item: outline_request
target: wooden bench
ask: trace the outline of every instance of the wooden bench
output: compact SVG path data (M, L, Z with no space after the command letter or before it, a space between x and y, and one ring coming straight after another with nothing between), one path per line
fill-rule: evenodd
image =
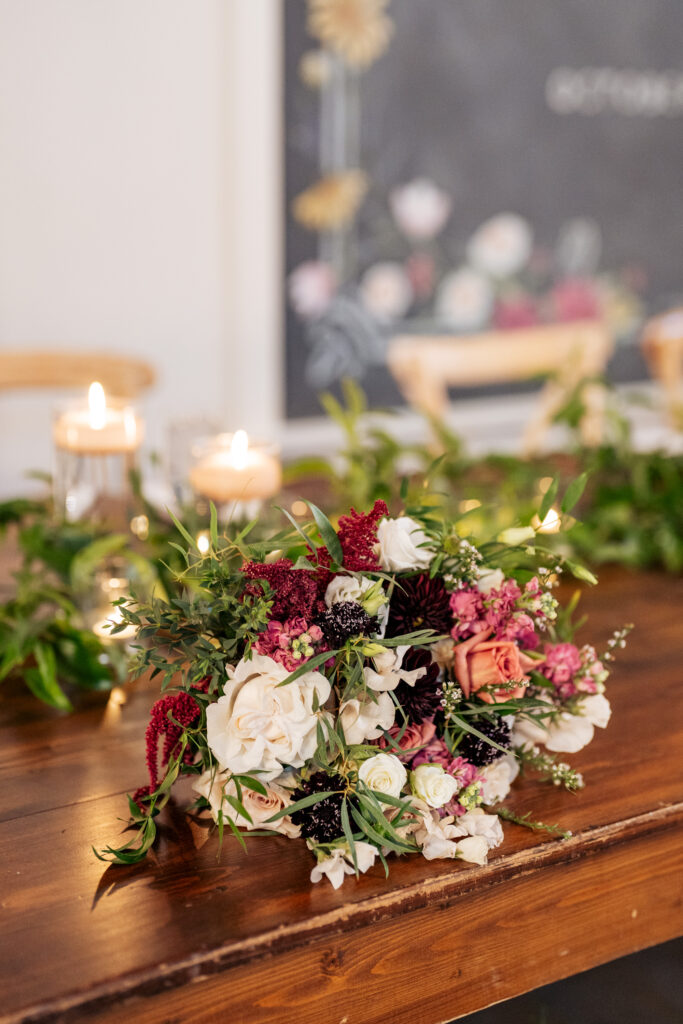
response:
M529 780L516 785L508 804L517 811L573 830L567 842L505 824L506 840L483 869L459 863L393 859L388 882L380 866L335 892L328 884L309 885L311 860L302 843L278 838L247 838L249 857L228 839L218 861L216 837L172 806L164 814L161 842L145 863L131 868L105 868L90 851L117 838L116 818L127 814L123 793L144 781L143 731L157 685L141 682L131 685L126 705L87 703L70 718L48 711L20 691L4 693L0 715L0 1019L4 1021L223 1022L250 1024L437 1024L683 933L683 713L681 605L683 580L611 569L584 601L599 650L613 628L631 620L638 624L611 680L612 725L570 761L585 773L587 788L575 795Z

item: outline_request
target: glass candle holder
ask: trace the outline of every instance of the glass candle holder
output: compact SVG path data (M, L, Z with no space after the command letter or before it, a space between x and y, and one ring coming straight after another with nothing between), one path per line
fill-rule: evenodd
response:
M282 482L282 473L278 446L259 441L250 441L245 431L240 430L232 434L219 434L197 443L193 450L193 463L189 474L190 484L199 503L212 501L216 506L219 517L223 522L249 520L259 515L264 502L272 498L279 492Z
M134 511L131 484L131 473L137 466L137 455L144 436L144 423L132 406L121 400L107 398L101 385L96 382L90 386L87 404L73 404L59 411L54 419L53 434L55 449L54 497L56 511L69 521L88 521L122 526L129 521Z

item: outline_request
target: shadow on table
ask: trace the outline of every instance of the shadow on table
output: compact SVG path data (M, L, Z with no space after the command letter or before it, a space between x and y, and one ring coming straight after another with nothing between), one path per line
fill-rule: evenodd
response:
M683 938L607 964L563 981L548 985L525 995L460 1019L459 1024L683 1024Z

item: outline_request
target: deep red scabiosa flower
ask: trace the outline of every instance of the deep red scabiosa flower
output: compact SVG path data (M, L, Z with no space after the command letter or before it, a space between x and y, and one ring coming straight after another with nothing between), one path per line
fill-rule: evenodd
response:
M437 578L430 579L427 574L420 574L412 577L402 578L396 585L392 596L386 633L386 637L395 637L423 629L431 629L437 634L447 634L451 626L451 617L449 603L449 594L441 580Z
M352 508L349 515L339 517L338 534L343 553L343 564L346 569L353 572L381 571L381 566L374 552L374 548L377 542L377 528L381 520L388 515L388 507L384 501L378 499L369 513L359 513Z
M313 794L328 791L331 795L310 806L294 812L291 816L292 823L301 826L301 835L305 838L309 838L319 843L331 842L343 835L343 827L341 819L341 812L346 786L346 780L336 773L328 774L322 771L312 774L308 780L301 779L298 787L292 791L291 798L293 803Z
M200 716L201 708L195 699L186 691L165 696L153 705L145 735L146 749L146 761L151 785L139 788L133 795L134 800L142 808L141 800L157 789L159 782L159 740L163 735L164 741L160 760L161 766L166 765L172 756L178 755L179 743L183 729L192 726ZM191 763L194 754L188 745L183 754L184 763ZM169 721L169 713L175 721Z

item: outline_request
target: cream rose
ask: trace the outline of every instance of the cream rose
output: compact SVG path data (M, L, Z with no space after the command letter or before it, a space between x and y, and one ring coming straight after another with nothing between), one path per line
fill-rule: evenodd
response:
M339 719L343 728L346 742L351 745L377 739L394 724L396 707L388 693L379 693L376 701L369 700L363 701L353 698L345 702L340 706Z
M250 831L256 829L267 829L278 832L290 838L297 838L300 834L300 827L293 824L289 817L285 816L272 823L266 820L292 802L288 791L275 782L263 783L266 792L265 796L241 785L241 802L252 820L250 821L239 814L226 798L228 796L237 797L237 788L229 773L206 770L194 783L193 788L201 796L208 799L214 821L218 821L219 811L223 811L224 817L230 816L235 824Z
M423 763L413 770L410 775L412 791L417 797L425 802L430 808L440 808L449 802L459 789L459 783L454 777L445 772L443 766L436 764Z
M402 645L393 649L386 649L380 654L373 658L374 668L367 666L363 669L364 679L367 687L376 692L393 691L402 680L410 686L414 686L416 681L426 674L427 668L423 667L413 670L403 670L401 666L406 652L410 649L409 645Z
M321 713L313 711L314 697L321 707L329 697L331 690L329 681L318 671L306 672L291 683L279 686L289 674L286 668L264 655L254 655L250 660L242 659L232 672L218 701L206 707L208 744L221 768L236 773L258 771L260 780L271 780L281 774L284 766L301 767L313 754L316 747L316 729Z
M399 797L407 780L407 773L403 764L395 755L387 753L380 753L364 761L359 771L359 778L369 789L395 797Z
M393 572L428 568L434 556L434 551L427 546L429 539L418 522L407 516L403 516L397 519L384 518L379 524L377 531L378 542L376 546L376 552L383 569Z

